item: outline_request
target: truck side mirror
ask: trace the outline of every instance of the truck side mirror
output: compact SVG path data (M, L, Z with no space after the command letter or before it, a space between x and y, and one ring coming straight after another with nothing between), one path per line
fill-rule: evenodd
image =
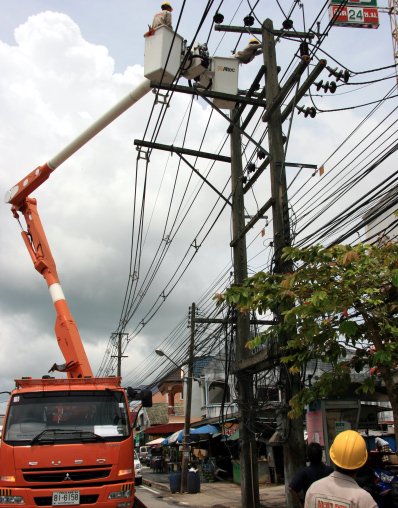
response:
M127 395L129 400L139 400L142 402L142 406L145 407L152 407L152 391L149 389L138 390L128 386L127 391Z
M127 390L127 394L129 401L134 400L138 400L137 394L138 396L138 390L133 389L132 387L128 387Z
M152 407L152 391L148 389L143 389L145 390L141 390L141 399L143 407Z

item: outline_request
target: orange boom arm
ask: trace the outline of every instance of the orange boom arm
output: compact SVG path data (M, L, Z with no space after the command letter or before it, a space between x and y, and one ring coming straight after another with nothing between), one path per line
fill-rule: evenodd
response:
M93 375L80 335L67 303L60 284L54 260L38 213L36 200L28 196L48 179L52 172L96 135L144 96L150 91L150 83L148 79L144 79L139 85L98 119L63 149L47 162L32 171L15 185L6 193L5 201L12 205L12 210L14 217L18 218L20 213L24 216L28 230L21 233L36 270L43 276L47 283L57 316L55 330L58 343L65 360L65 364L61 365L54 364L50 372L55 370L66 372L69 378L93 377Z
M75 322L69 308L60 284L55 264L37 209L36 199L26 198L23 205L19 207L19 212L23 214L27 225L27 231L22 231L22 236L35 268L46 280L55 309L57 317L55 327L55 331L58 343L65 360L65 365L53 365L49 372L56 370L66 372L70 378L92 377L93 375L82 341ZM18 218L18 210L13 206L14 217Z

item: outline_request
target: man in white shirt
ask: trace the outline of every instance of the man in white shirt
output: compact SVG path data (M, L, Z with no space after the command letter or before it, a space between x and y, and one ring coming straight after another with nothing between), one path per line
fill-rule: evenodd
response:
M156 29L160 26L167 26L172 29L172 17L171 12L173 11L172 7L169 2L163 2L161 5L161 11L154 16L152 24L152 29Z
M252 38L244 49L236 52L233 56L242 64L246 64L251 62L256 56L262 53L262 46L260 42L256 39Z
M368 455L365 441L361 435L355 431L349 430L339 433L336 437L330 449L330 457L335 466L335 471L328 476L313 483L306 493L304 508L377 508L377 504L370 494L360 487L355 480L355 473L366 463Z
M380 437L376 437L375 440L376 447L378 451L380 454L382 465L388 464L390 460L390 454L392 454L393 453L391 448L388 442Z
M168 27L168 28L172 29L172 17L171 13L173 9L170 3L165 0L161 5L161 11L155 14L152 23L152 25L148 25L149 30L144 34L144 37L150 37L154 35L157 28L164 26Z

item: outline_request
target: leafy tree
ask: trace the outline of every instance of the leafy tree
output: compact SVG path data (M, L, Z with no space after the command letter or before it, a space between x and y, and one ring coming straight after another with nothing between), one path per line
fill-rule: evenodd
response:
M271 339L287 335L287 340L283 346L281 362L285 363L293 374L302 372L310 359L315 359L332 364L332 370L315 379L311 386L304 386L290 401L291 409L290 416L297 417L302 414L304 406L310 402L329 395L338 395L340 389L347 388L352 371L365 374L365 379L359 391L370 393L374 392L376 385L384 382L394 415L395 434L398 442L398 391L395 383L398 382L398 244L388 244L380 247L360 244L356 246L338 245L328 248L318 245L303 249L291 247L285 249L283 255L285 261L295 263L298 267L293 273L275 274L260 272L246 280L242 286L233 286L218 297L237 307L242 312L256 311L262 315L270 311L280 318L276 324L268 328L259 336L247 342L247 347L251 349Z

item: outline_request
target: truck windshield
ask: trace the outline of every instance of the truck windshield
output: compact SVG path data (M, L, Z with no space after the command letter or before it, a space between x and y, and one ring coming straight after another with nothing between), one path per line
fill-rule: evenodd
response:
M3 432L3 438L5 442L17 444L38 444L58 441L79 442L86 440L116 441L127 438L131 432L125 399L123 392L108 390L101 391L48 392L28 393L16 395L11 399L7 420Z

